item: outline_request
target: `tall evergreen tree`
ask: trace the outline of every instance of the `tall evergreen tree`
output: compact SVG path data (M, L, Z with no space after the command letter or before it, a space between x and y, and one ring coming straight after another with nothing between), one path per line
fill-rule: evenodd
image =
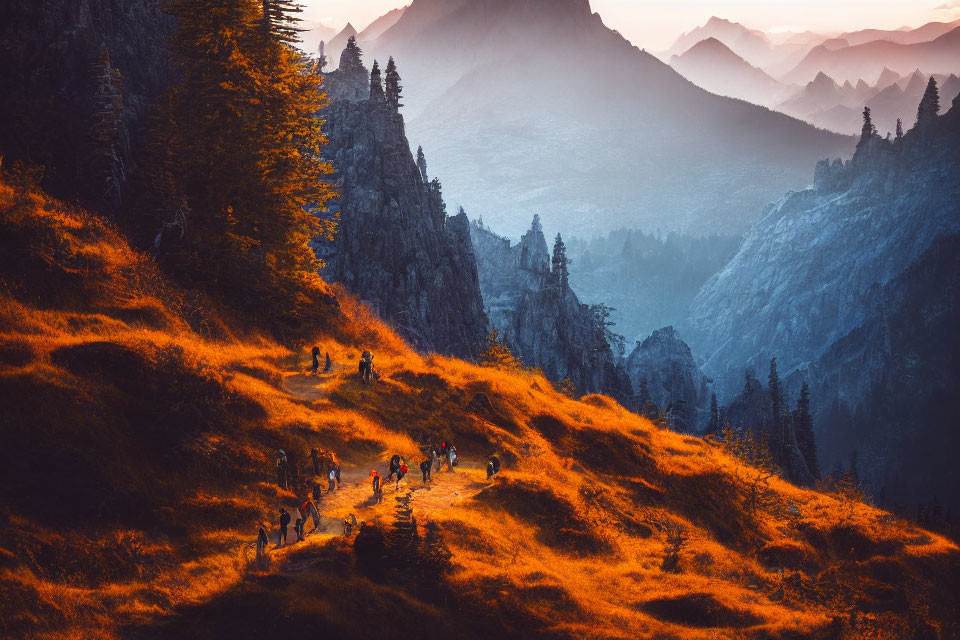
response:
M124 149L126 142L125 128L122 121L123 103L123 85L120 71L112 67L107 47L102 44L99 57L91 69L95 83L94 107L90 129L91 145L90 167L94 182L100 185L101 192L99 205L108 213L112 215L121 203L121 187L125 180Z
M809 470L815 479L820 478L812 416L810 412L809 388L806 382L802 386L797 405L796 418L794 422L799 447Z
M770 431L770 443L771 451L778 464L782 465L784 458L785 439L784 434L782 389L779 378L776 358L771 358L768 381L769 393L771 398L772 420Z
M416 161L419 170L424 184L428 184L427 166L424 153L422 149L422 146L418 146ZM482 225L482 219L481 222Z
M720 414L716 394L712 392L710 403L710 416L707 428L707 434L719 434L721 429Z
M162 102L153 136L155 175L165 176L163 198L184 202L180 209L190 212L183 225L182 241L164 249L160 257L165 267L190 285L202 286L246 310L275 311L289 328L299 324L295 317L309 310L313 302L302 299L302 285L307 281L318 282L318 263L307 243L319 234L333 235L335 222L323 213L325 203L334 195L334 188L323 178L333 170L320 153L325 140L316 112L326 103L315 73L278 27L263 28L265 24L289 24L283 16L292 11L290 3L269 2L267 19L253 0L170 0L168 9L176 18L177 30L170 42L181 79Z
M394 60L391 55L388 61L385 78L385 91L387 102L396 112L403 106L400 101L401 97L402 87L400 84L401 79L398 73Z
M940 109L940 104L938 87L935 78L931 76L918 108L917 119L916 125L921 128L925 127L936 122Z
M370 98L373 100L382 100L384 97L384 92L380 68L378 62L374 60L370 75Z
M300 42L299 34L304 30L296 25L301 21L297 14L302 13L302 5L290 0L262 0L262 26L266 33L278 41L290 45Z
M863 123L861 137L857 145L857 150L859 150L865 145L869 143L876 135L876 129L872 122L871 111L869 107L865 107L863 113Z
M568 278L568 267L569 261L566 255L566 248L561 236L558 232L555 241L552 258L552 272L555 284L562 295L569 288Z
M897 118L896 125L895 139L899 141L903 138L903 131L902 122L901 118Z

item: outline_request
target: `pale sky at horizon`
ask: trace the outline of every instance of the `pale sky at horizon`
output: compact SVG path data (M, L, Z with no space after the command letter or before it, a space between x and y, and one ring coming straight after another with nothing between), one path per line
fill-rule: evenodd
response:
M949 21L960 17L960 0L647 0L590 0L592 10L600 14L607 26L617 30L637 46L657 51L668 48L680 34L705 23L713 15L766 31L812 31L832 33L868 28L895 29L905 26L916 27L931 21ZM387 11L408 4L411 0L301 0L305 7L304 19L320 21L339 30L349 21L359 30Z

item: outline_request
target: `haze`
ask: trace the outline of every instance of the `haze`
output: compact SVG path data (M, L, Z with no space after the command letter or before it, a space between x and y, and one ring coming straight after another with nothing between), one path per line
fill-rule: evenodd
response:
M933 21L946 21L960 17L960 2L948 0L927 0L919 2L905 2L901 0L808 0L801 2L794 0L703 0L688 2L672 0L591 0L592 10L600 14L607 25L619 31L637 46L656 51L668 48L679 34L705 22L714 15L743 23L749 27L771 32L808 30L830 33L866 28L896 29L905 26L915 27ZM360 30L383 13L409 2L402 0L302 0L305 7L305 18L309 21L319 21L338 30L349 21Z

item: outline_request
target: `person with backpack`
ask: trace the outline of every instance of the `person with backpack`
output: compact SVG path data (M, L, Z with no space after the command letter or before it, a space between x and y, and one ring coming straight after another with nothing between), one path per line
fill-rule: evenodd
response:
M314 501L309 496L301 506L301 510L304 514L304 517L311 517L313 524L312 533L319 529L320 521L320 517L318 509Z
M319 359L320 350L318 346L314 346L311 353L312 357L312 374L317 376L320 364Z
M370 474L372 479L372 485L374 497L377 504L381 503L382 497L382 478L379 473L375 470L371 470Z
M449 469L452 473L454 471L453 467L457 465L457 454L455 446L451 444L448 449L448 457Z
M402 459L398 454L394 454L389 461L387 481L390 482L399 471L401 465Z
M359 364L359 375L361 383L369 384L373 371L372 366L373 356L370 352L365 350L362 354Z
M492 461L488 461L488 463L486 469L487 480L489 481L494 475L494 469Z
M439 448L436 444L431 449L430 455L433 466L433 470L439 471L441 467Z
M336 488L336 469L331 467L328 473L328 492L333 492Z
M258 563L262 563L265 559L269 544L269 538L265 524L261 523L258 528L258 533L256 547L256 558Z
M295 532L297 536L296 542L300 542L304 540L305 536L304 532L305 514L301 511L298 510L298 516L295 522Z
M501 465L500 458L495 455L490 458L490 463L493 468L493 476L500 472Z
M288 489L287 464L287 456L283 449L279 449L276 461L277 482L279 487L285 490Z
M396 483L395 490L399 490L399 483L403 478L409 470L405 463L406 462L401 461L401 465L397 472L396 479Z
M288 528L291 518L290 514L285 510L287 509L280 507L279 526L279 538L277 546L278 548L286 545Z
M312 493L311 497L314 502L319 502L322 497L322 488L319 482L315 482L313 486Z
M430 480L432 480L432 472L433 462L432 458L426 458L421 462L419 466L422 473L422 483L425 484Z

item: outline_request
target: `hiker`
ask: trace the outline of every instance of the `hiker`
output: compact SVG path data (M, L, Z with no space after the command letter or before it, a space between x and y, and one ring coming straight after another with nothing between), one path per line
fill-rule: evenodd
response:
M369 383L372 375L372 369L373 355L368 351L363 351L359 364L359 371L360 381L363 383Z
M317 482L315 482L312 491L311 499L315 502L321 501L322 496L322 489L321 485Z
M494 475L494 466L492 461L488 461L488 463L486 469L487 480L489 481Z
M278 548L283 546L286 544L288 528L291 518L290 514L282 507L280 508L279 527L279 538L277 546Z
M320 517L318 509L314 501L308 497L301 507L301 511L307 516L311 518L313 522L313 527L312 532L315 532L320 527Z
M329 373L332 369L333 364L328 351L325 355L325 360L324 373Z
M261 523L259 526L256 547L256 558L258 563L263 562L266 556L267 550L268 552L269 538L265 524Z
M375 470L371 470L370 474L372 479L373 493L377 504L381 503L382 495L382 479L379 473Z
M301 542L305 537L304 532L305 514L301 511L298 510L298 517L295 523L295 532L297 536L296 542Z
M335 467L331 467L328 473L328 492L333 492L336 488L336 482L337 472Z
M409 470L405 463L406 462L401 462L401 465L397 472L396 483L395 489L398 490L399 488L399 483L403 478Z
M310 455L312 463L313 469L313 474L316 476L321 475L320 464L320 452L318 448L314 447L311 451Z
M332 467L335 473L336 487L339 490L341 486L341 466L339 460L335 454L331 454L332 458Z
M430 453L431 457L432 465L435 470L439 471L441 467L440 457L439 450L438 446L434 445L431 449Z
M449 471L453 472L454 471L453 467L457 465L457 454L455 446L451 444L448 448L448 457Z
M398 473L400 468L402 459L398 454L394 454L391 458L389 464L387 480L388 482L392 480L394 476Z
M493 470L493 475L495 475L499 472L501 465L500 458L495 455L490 458L490 464L492 464Z
M317 375L320 366L319 359L320 350L318 346L314 346L311 353L312 357L312 371L313 375Z
M278 484L282 489L287 490L288 486L287 471L287 457L284 450L280 449L276 460L277 480Z
M432 480L432 470L433 462L432 458L428 458L423 460L420 464L420 469L422 473L422 483L425 484L430 480Z

